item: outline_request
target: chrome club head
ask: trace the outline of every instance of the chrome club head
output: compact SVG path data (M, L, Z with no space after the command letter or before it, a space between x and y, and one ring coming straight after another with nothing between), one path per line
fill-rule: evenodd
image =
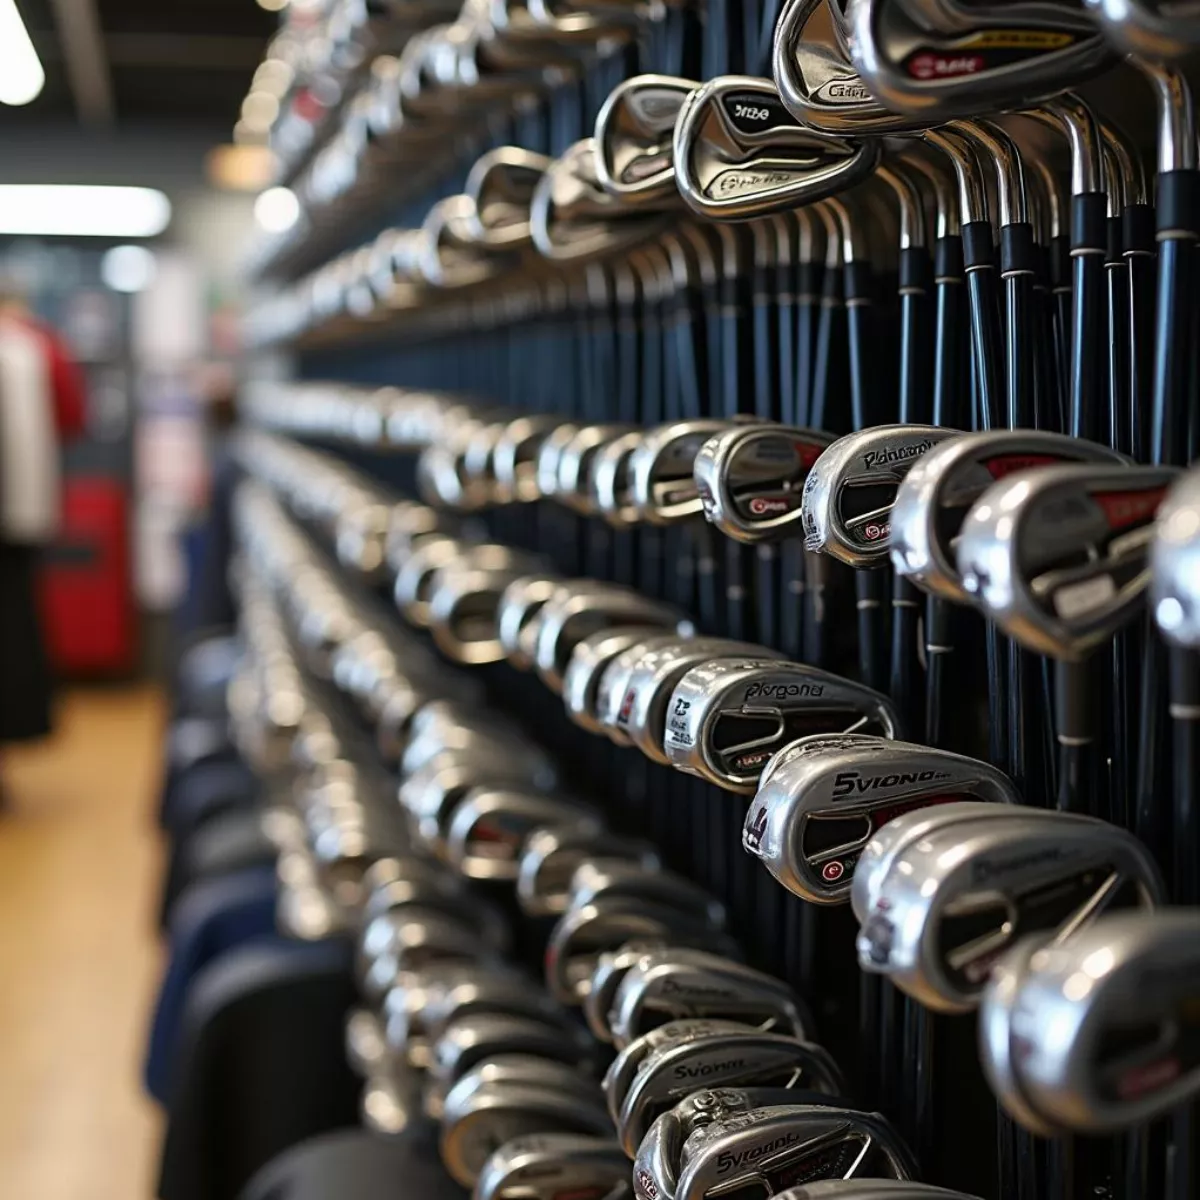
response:
M818 1046L781 1035L747 1030L741 1033L719 1032L652 1049L645 1057L622 1100L616 1124L619 1141L632 1159L654 1121L696 1090L698 1084L708 1087L767 1087L804 1090L805 1096L791 1096L788 1102L808 1102L810 1092L839 1097L844 1091L844 1081L831 1056Z
M1082 0L1083 7L1100 25L1106 37L1123 53L1143 56L1152 60L1168 60L1185 59L1200 45L1200 14L1194 4L1176 3L1165 0Z
M502 601L508 587L518 578L523 578L532 564L525 560L500 569L448 565L438 570L431 583L429 595L429 627L437 647L454 662L477 665L502 661L505 656L505 647L499 635L498 618Z
M525 838L521 851L516 880L517 899L526 916L560 915L568 906L571 881L578 867L590 859L626 859L647 870L656 870L661 864L657 851L650 843L617 835L594 823L574 822L536 828Z
M505 1057L480 1065L460 1078L445 1097L441 1122L440 1155L449 1173L461 1186L472 1187L493 1152L517 1137L556 1132L611 1138L611 1128L599 1087L567 1065L521 1056Z
M637 524L639 516L633 497L630 465L633 455L641 444L643 431L639 429L621 435L611 440L597 452L592 471L592 502L597 513L614 528L625 529Z
M537 458L542 444L562 423L560 418L552 414L528 414L516 418L508 423L498 438L493 453L494 472L497 482L512 502L527 503L538 499L540 494L537 481Z
M666 1021L698 1018L736 1021L747 1027L808 1041L814 1026L806 1005L787 984L743 964L703 950L666 946L643 953L623 976L615 992L607 1019L613 1042L621 1049Z
M807 549L822 551L856 568L878 565L887 558L890 537L891 515L898 487L911 468L938 443L961 435L957 431L922 425L887 425L871 427L838 439L819 457L806 478L802 501L802 518Z
M546 826L573 828L584 834L597 835L603 828L602 819L597 810L579 802L513 788L482 786L468 791L449 816L446 839L446 861L462 876L474 880L516 881L526 840L530 834Z
M1104 37L1083 13L1063 5L1019 6L1023 15L1006 16L1017 5L954 7L975 13L973 22L960 22L948 33L928 20L916 20L908 3L892 3L881 0L848 0L846 11L849 53L864 83L879 102L897 112L945 120L1018 104L1024 107L1057 94L1111 66L1115 56ZM1027 10L1039 8L1040 20Z
M933 447L914 464L898 487L891 516L890 555L895 569L925 590L956 603L970 603L973 599L963 587L956 560L957 544L964 520L973 505L990 486L1017 471L1063 463L1121 463L1129 460L1109 448L1087 440L1049 432L1029 430L998 430L963 435Z
M646 625L622 625L610 628L604 628L579 640L573 646L570 659L563 675L562 694L567 714L574 723L594 733L604 732L597 715L597 694L602 673L620 653L660 633L661 627Z
M631 741L617 722L630 678L644 658L657 653L684 645L689 639L673 634L656 634L632 642L628 647L615 655L601 671L595 690L595 719L601 731L619 745L629 745Z
M828 1180L787 1189L779 1193L776 1200L980 1200L961 1192L909 1180L864 1179L860 1180Z
M910 1178L917 1173L913 1155L883 1115L824 1105L777 1104L722 1118L692 1133L682 1145L675 1200L699 1200L715 1191L754 1187L770 1195L796 1183L821 1179Z
M746 817L742 847L760 860L782 886L814 904L837 904L848 900L859 859L880 828L906 812L970 798L991 803L1012 803L1012 782L995 769L971 759L912 744L859 736L843 740L836 737L804 740L780 754L787 759L773 770L769 765Z
M631 1194L630 1162L616 1141L573 1134L550 1133L517 1138L505 1144L488 1159L475 1186L475 1200L557 1200L562 1196L603 1198L607 1200L621 1200Z
M694 477L694 466L697 455L707 439L729 427L727 420L695 419L669 423L644 432L637 447L630 456L628 467L632 503L641 520L657 525L671 524L700 515L703 508Z
M663 750L668 761L678 769L696 775L731 791L754 794L767 761L784 746L804 736L852 733L875 734L891 740L901 732L900 715L889 698L855 682L802 664L728 658L691 667L679 680L667 704Z
M540 575L520 576L509 584L502 596L497 611L497 633L502 650L510 664L522 670L532 670L534 663L525 650L526 631L536 620L543 607L562 585L563 581L556 576Z
M786 537L800 518L803 487L810 469L835 437L819 431L770 423L753 424L728 429L706 440L695 459L694 477L706 520L737 541L750 544Z
M469 173L464 191L473 202L467 221L475 239L482 245L499 249L519 248L531 244L529 213L536 186L553 160L516 146L502 146L485 153L476 160Z
M1200 1060L1196 1039L1200 970L1200 917L1194 909L1169 909L1151 914L1129 914L1104 918L1065 944L1034 950L1008 1004L1012 1033L1019 1048L1013 1064L1023 1092L1037 1112L1058 1129L1099 1136L1137 1127L1177 1108L1200 1092Z
M562 504L583 516L594 516L598 511L594 489L594 471L600 452L611 442L630 433L640 431L626 424L589 424L582 426L560 454L557 467L556 497Z
M684 876L660 869L649 870L637 863L624 859L596 859L581 864L572 877L567 907L572 908L616 899L667 905L703 920L715 929L723 928L727 916L724 905L705 890Z
M597 178L604 190L630 203L654 205L678 205L672 150L674 127L681 106L689 93L701 86L698 82L669 75L645 74L626 79L610 92L597 117L594 140Z
M813 132L800 125L785 108L774 85L765 79L734 75L717 77L687 97L675 123L674 158L677 183L685 202L697 215L718 220L750 219L800 207L840 192L866 179L879 163L880 148L876 142L847 140Z
M899 987L936 1011L961 1012L975 1008L994 962L1021 937L1038 933L1049 943L1065 942L1115 905L1152 908L1162 902L1164 890L1158 868L1144 846L1125 830L1091 818L1062 815L1058 820L990 821L935 830L896 857L877 894L874 907L857 940L861 968L886 975Z
M956 558L965 590L1011 636L1035 651L1069 661L1080 661L1115 634L1143 605L1150 574L1148 560L1157 509L1178 473L1174 468L1134 466L1066 465L1018 472L984 492L963 522Z
M1190 648L1200 647L1200 472L1191 471L1173 486L1159 510L1151 553L1151 591L1156 621L1161 632L1171 643Z

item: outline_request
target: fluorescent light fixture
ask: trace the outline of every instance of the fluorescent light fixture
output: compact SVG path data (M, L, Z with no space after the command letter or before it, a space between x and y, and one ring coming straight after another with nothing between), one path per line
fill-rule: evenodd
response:
M285 187L273 187L263 192L257 197L254 207L254 215L257 222L264 231L275 234L284 233L294 225L300 216L300 206L297 198L291 190Z
M164 231L171 219L171 204L165 194L158 190L136 187L68 185L0 185L0 235L130 238L152 237Z
M126 294L133 294L146 290L153 283L157 273L157 261L154 254L143 245L130 244L115 247L106 252L101 261L101 276L104 283L114 291Z
M45 82L45 73L14 0L0 0L0 103L15 106L27 105L40 94Z

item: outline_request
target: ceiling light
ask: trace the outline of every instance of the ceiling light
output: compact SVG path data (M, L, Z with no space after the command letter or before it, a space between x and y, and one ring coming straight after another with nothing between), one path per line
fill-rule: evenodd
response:
M300 207L296 196L290 189L283 187L273 187L261 193L255 202L254 215L259 226L268 233L284 233L294 225L300 216Z
M114 291L126 294L134 294L145 290L153 283L157 273L157 260L151 251L140 245L123 245L112 248L101 259L101 276L104 283Z
M132 238L154 237L164 231L171 219L171 203L161 191L138 187L63 185L0 185L0 234L46 236Z
M28 104L40 94L45 82L44 70L17 8L14 0L0 0L0 103L16 106Z

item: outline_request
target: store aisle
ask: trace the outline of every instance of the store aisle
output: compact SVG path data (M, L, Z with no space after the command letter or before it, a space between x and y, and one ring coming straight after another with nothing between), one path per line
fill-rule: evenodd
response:
M158 1133L156 1110L141 1095L138 1078L148 1006L159 968L152 923L159 865L151 808L159 775L163 710L157 690L141 687L75 690L63 698L57 736L45 745L6 753L0 768L9 803L0 819L0 1196L48 1200L145 1200L152 1195Z

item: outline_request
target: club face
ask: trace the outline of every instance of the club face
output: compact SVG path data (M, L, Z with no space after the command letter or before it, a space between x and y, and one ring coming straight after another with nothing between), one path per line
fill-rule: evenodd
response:
M1150 576L1148 560L1155 513L1178 472L1170 468L1073 465L1018 472L984 492L963 522L956 559L965 589L1005 631L1031 649L1062 659L1079 660L1112 637L1142 607Z
M986 765L912 744L860 737L843 740L834 737L799 745L788 754L788 761L769 774L747 814L743 837L743 849L757 857L786 889L815 904L834 904L848 901L859 860L880 827L907 812L971 798L998 803L1012 802L1012 783Z
M1200 473L1192 471L1174 485L1159 511L1152 553L1152 592L1154 612L1159 629L1171 643L1193 649L1200 646Z
M773 84L747 76L725 76L712 80L688 96L677 118L674 139L674 157L677 185L687 205L699 215L716 220L749 219L789 210L825 198L863 181L879 162L880 146L870 141L853 142L807 131L786 111Z
M519 862L516 882L518 902L526 916L560 915L566 910L569 900L571 879L580 865L591 858L625 858L649 870L656 869L660 862L656 850L649 843L616 835L592 823L577 822L534 829L525 840Z
M1089 441L1060 434L1028 430L970 433L935 446L916 463L899 485L891 518L890 556L896 571L927 591L956 603L972 603L972 597L963 587L956 561L957 541L969 509L989 487L1016 471L1065 463L1113 463L1129 461L1111 449Z
M918 425L875 426L837 440L819 457L806 478L802 500L802 519L807 550L825 552L855 568L874 566L886 560L890 538L892 509L899 485L912 467L937 444L959 435L957 431Z
M687 95L700 86L698 82L673 76L649 74L636 76L622 82L609 94L597 118L595 136L597 179L605 190L632 203L678 203L672 152L675 121Z
M725 430L706 441L695 458L694 475L705 518L728 536L746 544L776 540L789 534L800 519L803 488L809 471L826 448L835 440L830 434L804 428L764 424Z
M597 709L598 689L604 670L620 653L659 633L659 627L644 625L625 625L610 629L603 629L582 639L574 645L568 665L563 677L562 693L567 714L574 723L594 733L603 732Z
M1163 884L1153 859L1137 839L1120 828L1079 816L1054 821L1043 818L1026 821L990 821L934 831L897 858L877 894L874 910L858 934L859 966L888 975L897 986L938 1012L963 1012L976 1007L994 962L1022 937L1038 934L1053 942L1074 934L1113 907L1151 908L1162 902Z
M955 117L990 111L1017 103L1025 106L1058 93L1109 67L1115 57L1103 36L1094 27L1080 26L1078 16L1046 5L1048 20L1029 25L1025 18L1008 28L1002 15L1009 6L995 5L996 22L976 20L970 28L941 33L922 26L903 4L868 0L850 0L846 9L851 57L864 83L881 103L894 111L919 116Z
M900 715L887 697L852 681L797 663L730 660L699 664L680 678L666 708L664 755L672 765L730 790L753 795L767 762L786 745L802 737L862 733L894 739L900 732Z
M1060 1128L1101 1136L1136 1126L1168 1113L1195 1093L1200 1077L1200 1057L1197 1048L1200 923L1194 910L1182 909L1113 917L1097 923L1067 944L1035 951L1010 1006L1010 1022L1018 1050L1014 1067L1030 1103ZM1062 1034L1060 1041L1046 1035L1047 1021ZM1080 985L1084 978L1092 984L1084 993Z
M489 1158L476 1184L475 1193L476 1200L499 1200L519 1196L532 1200L553 1200L564 1195L586 1198L618 1200L629 1191L629 1162L618 1144L610 1140L570 1134L542 1134L519 1138L504 1145Z

